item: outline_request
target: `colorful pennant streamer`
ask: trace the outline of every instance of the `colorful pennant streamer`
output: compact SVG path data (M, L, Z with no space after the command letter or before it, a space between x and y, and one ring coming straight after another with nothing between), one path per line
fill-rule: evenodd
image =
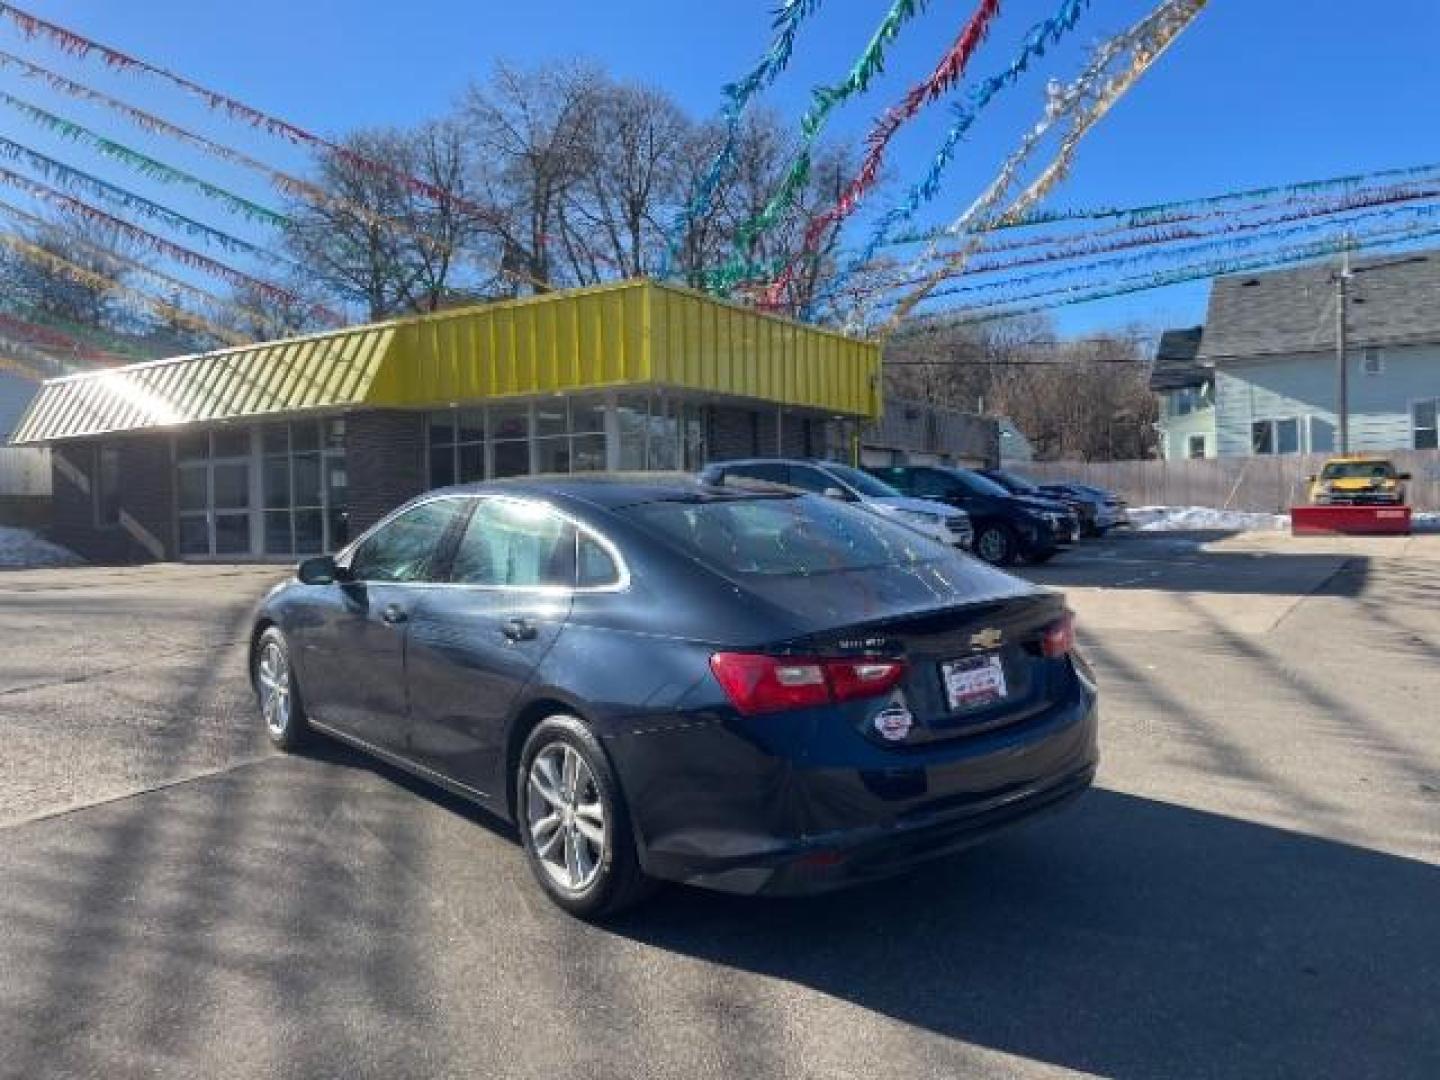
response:
M56 181L71 189L82 189L104 201L159 222L176 231L203 238L233 253L250 255L270 262L295 266L291 261L271 251L178 213L128 190L98 178L0 135L0 155L14 161L22 161L50 180Z
M1052 123L1061 116L1074 116L1053 161L997 217L1009 221L1027 212L1066 177L1084 137L1171 46L1203 10L1209 0L1164 0L1155 10L1130 29L1100 47L1092 64L1068 87L1052 97L1046 117L1026 138L1018 151L1009 158L990 187L946 230L952 235L965 234L971 223L996 213L1018 171ZM892 333L909 313L944 280L958 272L981 240L974 236L961 250L945 254L940 265L922 284L901 301L886 324L885 334ZM1100 84L1097 80L1121 54L1131 56L1127 68ZM933 242L913 265L919 269L936 253Z
M1067 290L1049 290L1044 295L1063 292L1071 295L1027 306L988 305L969 310L975 314L945 315L946 320L962 323L981 322L1009 318L1062 306L1092 302L1224 275L1258 271L1278 266L1312 261L1343 252L1384 248L1410 243L1440 235L1440 226L1431 225L1417 226L1362 235L1346 234L1290 249L1283 249L1247 260L1219 260L1179 268L1157 274L1133 276L1087 292L1077 293L1075 286ZM938 290L931 297L939 297L948 290ZM1014 298L1010 303L1019 303L1021 298Z
M162 255L190 268L203 272L238 287L249 288L275 302L302 305L306 302L297 294L288 289L252 275L169 240L42 183L0 167L0 181L43 201L112 229ZM324 321L336 326L343 325L346 321L342 315L321 304L312 304L311 311ZM13 213L22 213L12 206Z
M288 227L289 219L277 212L200 178L98 134L85 126L66 119L0 90L0 103L60 136L87 146L104 156L117 160L148 177L167 184L179 184L190 188L250 221L281 229Z
M765 300L771 307L779 305L801 262L816 255L825 232L851 215L878 178L886 149L897 132L928 105L940 99L956 85L1000 11L1000 0L981 0L957 36L928 76L910 88L898 104L886 110L868 134L866 140L867 151L857 172L847 184L833 206L808 222L800 250L770 287Z
M1358 214L1340 221L1327 217L1267 230L1255 235L1222 236L1176 247L1095 259L1080 265L1027 274L987 283L948 287L932 295L952 296L1020 287L1044 281L1104 271L1112 267L1138 266L1144 263L1165 260L1189 259L1215 251L1253 248L1306 235L1325 228L1349 228L1367 221L1388 221L1405 216L1432 219L1440 214L1440 205L1432 204L1392 208ZM982 299L979 306L1010 302L1023 297ZM1095 286L1090 284L1061 286L1059 291ZM1161 235L1155 242L1165 244L1170 239ZM1440 190L1430 196L1431 201L1440 199Z
M10 340L34 347L43 352L59 348L75 360L88 360L93 362L120 363L123 359L55 329L31 323L6 312L0 312L0 333Z
M754 268L748 261L748 253L757 238L774 227L804 189L809 180L814 146L836 108L867 91L872 80L883 70L886 48L911 20L923 12L929 0L893 0L892 4L848 74L840 83L813 91L811 105L802 119L800 148L775 194L760 212L739 226L734 239L732 259L711 278L711 288L725 294L740 282L753 277Z
M1125 208L1107 207L1032 212L1014 220L993 223L993 231L1083 220L1124 219L1123 229L1183 220L1239 202L1251 203L1250 209L1259 209L1275 201L1285 201L1322 194L1333 188L1351 189L1391 181L1430 179L1440 173L1440 162L1227 192L1214 195ZM886 242L891 246L925 242L943 237L944 229L930 229L897 234ZM1018 241L1018 247L1033 241Z
M945 173L955 156L961 143L981 113L1002 91L1018 82L1030 67L1072 30L1089 5L1090 0L1060 0L1059 6L1050 17L1031 27L1023 39L1020 51L1007 68L987 78L970 92L965 102L955 107L955 120L936 153L924 178L909 189L904 199L880 217L860 254L851 259L835 277L816 303L835 295L855 273L872 262L892 231L912 219L922 206L938 194Z
M693 222L707 212L722 181L732 171L743 119L752 101L775 81L788 65L800 27L821 5L824 0L785 0L772 19L773 36L769 48L755 67L739 80L723 87L725 132L721 146L710 166L695 188L686 206L674 220L669 231L659 277L666 278L687 232Z
M1163 226L1137 233L1131 228L1117 240L1104 233L1063 238L1051 250L1029 257L968 265L961 277L1007 274L1005 279L946 289L946 295L990 290L1022 282L1067 276L1090 268L1173 257L1174 250L1145 252L1058 269L1016 275L1012 272L1025 267L1092 258L1112 252L1129 252L1134 249L1170 245L1182 240L1202 240L1212 247L1231 243L1244 244L1252 242L1242 234L1272 229L1293 222L1306 222L1305 230L1325 225L1336 215L1374 207L1394 207L1396 213L1408 210L1408 203L1426 203L1440 198L1440 186L1433 184L1428 187L1395 187L1363 192L1276 215L1227 221L1218 228L1175 227ZM870 295L920 283L921 279L884 281L866 290ZM992 254L992 249L987 248L974 254Z
M453 204L480 218L494 219L495 213L392 166L364 156L344 146L333 143L296 125L252 107L230 96L214 91L166 69L114 49L8 4L0 3L0 17L9 18L27 38L43 37L65 53L84 59L96 52L110 68L140 73L163 80L204 102L211 109L292 143L310 147L369 174L389 176L413 192L438 202Z
M248 344L252 340L193 313L134 289L110 277L77 265L20 237L0 232L0 245L8 248L20 255L84 286L115 294L142 305L164 318L233 345Z

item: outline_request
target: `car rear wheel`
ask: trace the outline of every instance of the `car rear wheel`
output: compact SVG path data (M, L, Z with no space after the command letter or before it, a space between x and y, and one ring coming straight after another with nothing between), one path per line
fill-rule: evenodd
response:
M626 805L605 752L589 729L576 717L560 714L544 719L529 736L522 752L516 786L516 821L531 870L549 897L567 912L586 919L611 915L638 902L650 891L651 883L641 870Z
M272 626L265 630L258 643L254 655L252 678L268 738L278 748L289 751L300 745L308 730L285 639L279 629Z
M990 524L985 526L977 533L974 546L975 553L986 562L996 565L1010 565L1016 560L1017 546L1013 533L1005 526L1000 524Z

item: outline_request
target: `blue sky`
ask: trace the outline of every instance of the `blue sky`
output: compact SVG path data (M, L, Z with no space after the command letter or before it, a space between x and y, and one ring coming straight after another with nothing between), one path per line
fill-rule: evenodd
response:
M361 125L411 123L443 111L499 57L533 65L557 58L593 57L617 76L666 87L697 115L718 109L720 86L751 65L769 37L769 0L696 3L685 0L534 0L526 5L447 0L399 4L365 0L251 0L240 6L176 0L25 0L21 7L330 136ZM1440 2L1400 0L1366 6L1335 0L1213 0L1192 29L1087 140L1071 180L1049 201L1052 206L1143 203L1440 159L1434 134L1440 72L1432 54L1440 33ZM973 133L928 221L944 222L963 209L1041 110L1044 75L1073 73L1086 48L1131 22L1152 5L1144 0L1096 0L1066 47L1051 56L1046 70L998 100ZM62 56L41 41L27 42L7 23L0 27L0 46L291 169L304 168L300 151L226 121L157 83ZM786 115L797 119L813 86L840 78L866 40L890 0L828 0L800 38L791 69L765 100ZM833 132L858 137L878 112L932 64L975 0L934 0L893 48L886 75L867 98L835 115ZM217 182L275 201L247 175L135 130L102 109L83 106L0 69L0 86ZM1194 284L1057 312L1062 331L1083 332L1131 323L1182 324L1201 321L1206 288ZM65 144L8 112L0 113L0 133L259 240L265 238L207 206ZM1025 28L1054 9L1056 0L1008 0L995 34L970 67L980 77L1004 64ZM891 175L897 188L919 174L944 129L946 110L937 106L892 144Z

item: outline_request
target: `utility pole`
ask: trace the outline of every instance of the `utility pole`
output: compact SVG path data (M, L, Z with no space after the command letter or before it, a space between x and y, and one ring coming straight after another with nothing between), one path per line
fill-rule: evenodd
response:
M1342 252L1342 262L1339 272L1335 275L1336 293L1336 355L1338 448L1341 455L1349 454L1349 425L1347 347L1347 329L1348 284L1352 275L1350 264L1350 239L1347 234Z

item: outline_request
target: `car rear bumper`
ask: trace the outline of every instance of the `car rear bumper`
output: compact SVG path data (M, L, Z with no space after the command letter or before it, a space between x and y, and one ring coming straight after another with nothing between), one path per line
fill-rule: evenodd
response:
M1040 715L1009 726L927 746L864 754L863 767L807 767L806 762L770 756L720 720L671 731L619 736L606 740L625 788L645 870L653 876L741 893L794 894L824 891L886 876L969 846L1071 800L1091 785L1098 760L1098 709L1094 693L1077 685L1074 697Z

